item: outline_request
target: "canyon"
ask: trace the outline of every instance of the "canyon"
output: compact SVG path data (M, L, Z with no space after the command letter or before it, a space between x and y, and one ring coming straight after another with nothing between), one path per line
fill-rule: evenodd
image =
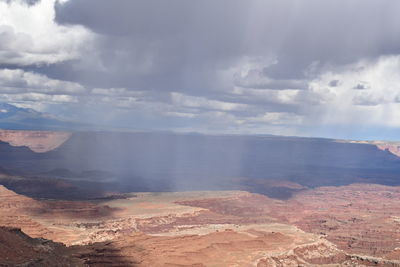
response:
M0 173L5 174L0 183L19 193L33 197L66 199L93 198L101 196L108 192L129 192L242 190L261 194L280 199L288 199L295 193L308 188L347 185L355 183L366 183L388 185L400 185L397 178L400 173L400 158L377 144L352 141L327 139L277 136L260 136L183 134L156 132L88 132L4 131L2 135L4 142L0 142ZM282 182L296 184L296 186L280 186Z
M0 135L0 212L0 266L256 266L400 266L400 186L397 182L400 166L399 158L381 143L377 144L345 141L267 136L260 137L181 135L153 133L79 133L24 131L2 131Z
M35 200L15 193L3 187L0 188L0 208L2 212L0 238L6 238L12 246L21 246L12 235L35 238L31 243L44 242L55 251L52 255L62 254L66 267L68 262L77 262L83 266L265 266L312 266L334 264L342 266L400 266L399 236L400 187L355 184L342 187L326 187L302 191L287 201L243 191L203 191L159 193L135 193L116 195L109 198L87 201ZM4 256L0 255L0 262L4 262Z

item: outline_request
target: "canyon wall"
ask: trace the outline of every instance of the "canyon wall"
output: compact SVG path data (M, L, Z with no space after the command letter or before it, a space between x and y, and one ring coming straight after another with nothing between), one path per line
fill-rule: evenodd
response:
M32 131L10 130L0 130L0 141L8 143L13 146L24 146L28 147L33 151L38 153L42 153L47 152L53 150L61 145L70 138L71 134L67 132L45 131Z

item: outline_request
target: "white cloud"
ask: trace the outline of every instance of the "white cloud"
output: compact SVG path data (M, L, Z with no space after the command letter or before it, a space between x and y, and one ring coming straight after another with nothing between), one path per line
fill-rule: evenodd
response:
M48 78L47 76L31 72L26 71L19 69L0 69L0 93L7 94L35 93L37 93L52 95L80 95L85 93L88 91L83 86L77 83L52 79Z
M296 114L284 112L267 112L265 113L255 117L248 118L242 122L244 123L259 124L280 125L296 125L301 124L303 120L302 116Z
M192 118L194 118L198 115L192 113L178 112L170 111L172 112L166 112L165 115L173 117Z
M400 55L381 57L375 60L362 60L356 63L340 67L334 68L321 74L318 78L310 82L311 91L315 94L320 96L321 102L317 109L312 110L311 118L316 118L325 124L340 124L369 125L395 127L400 127L400 119L398 115L400 112ZM338 83L333 87L331 81L338 80Z
M222 101L214 100L203 97L193 96L182 94L183 93L172 92L171 94L172 104L180 106L188 107L192 108L211 109L227 111L239 110L243 110L247 108L247 104L242 104L226 102Z
M268 76L265 72L265 70L279 63L274 57L252 57L244 56L238 60L238 62L231 67L220 73L225 84L231 84L237 87L244 88L262 89L269 90L303 90L307 88L307 81L300 79L275 79Z
M47 106L53 104L76 103L80 100L76 96L64 95L49 95L37 93L24 93L20 94L5 94L1 95L2 100L12 104L16 104L18 106L28 107L33 108L40 111L42 110L46 110Z
M42 0L31 6L20 0L14 1L0 1L0 64L10 64L22 66L37 64L50 64L72 59L79 57L81 49L88 46L94 36L90 31L80 26L61 26L54 22L55 14L54 4L57 0Z
M259 101L279 103L280 104L296 104L298 101L298 96L302 93L298 90L276 90L254 89L250 88L234 87L231 93L235 95L239 96L243 98L247 98Z

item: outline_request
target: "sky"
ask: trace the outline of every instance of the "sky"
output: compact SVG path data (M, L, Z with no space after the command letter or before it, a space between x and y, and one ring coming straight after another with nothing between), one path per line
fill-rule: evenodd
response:
M0 101L53 114L67 119L118 128L230 134L266 134L312 136L352 139L381 139L400 140L400 1L390 0L245 0L205 0L199 1L177 0L117 0L0 0Z

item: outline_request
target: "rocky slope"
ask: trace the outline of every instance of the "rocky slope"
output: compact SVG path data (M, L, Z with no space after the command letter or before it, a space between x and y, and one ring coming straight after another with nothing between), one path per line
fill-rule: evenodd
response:
M20 229L3 227L0 226L0 266L3 267L29 266L33 267L48 266L53 266L74 267L85 266L81 260L73 255L73 251L62 244L39 238L34 239L23 233Z

